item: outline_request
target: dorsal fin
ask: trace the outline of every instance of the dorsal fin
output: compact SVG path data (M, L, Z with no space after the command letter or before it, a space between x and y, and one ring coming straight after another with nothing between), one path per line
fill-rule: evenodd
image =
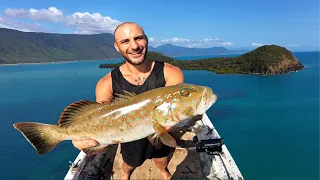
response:
M78 120L83 119L78 117L85 114L82 113L87 113L91 111L94 111L101 107L105 106L107 104L101 103L93 102L85 100L79 100L67 106L61 114L58 122L59 126L59 127L63 127L67 128L68 127L72 124Z
M138 96L133 92L129 92L125 90L123 90L124 93L131 97L133 97Z
M125 91L127 90L123 90L123 91L125 94L126 95L115 93L113 94L117 96L113 96L112 99L114 103L120 103L132 98L138 95L134 94L136 93Z

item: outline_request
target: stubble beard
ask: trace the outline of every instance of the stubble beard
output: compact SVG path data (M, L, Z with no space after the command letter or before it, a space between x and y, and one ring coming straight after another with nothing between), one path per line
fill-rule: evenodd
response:
M148 49L146 47L145 52L144 54L141 54L143 57L141 61L139 62L135 62L131 60L127 54L126 55L128 56L121 55L125 58L126 62L127 62L132 65L136 66L140 65L144 63L146 59Z
M135 66L143 64L145 61L146 55L142 55L144 56L142 60L139 62L133 62L129 57L125 57L126 62L130 63L131 65L135 65Z

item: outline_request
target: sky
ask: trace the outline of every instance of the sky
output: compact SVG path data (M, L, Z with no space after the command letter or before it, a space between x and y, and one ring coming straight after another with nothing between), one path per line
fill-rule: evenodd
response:
M142 26L149 39L149 45L155 47L168 43L180 46L201 48L214 47L223 47L230 49L256 48L260 46L273 44L285 47L291 50L320 50L319 0L271 0L267 1L251 0L202 0L198 1L192 0L160 0L156 1L148 0L138 0L134 1L126 0L70 0L66 1L60 0L0 0L0 28L8 28L28 32L37 32L81 34L113 33L114 29L122 22L135 22Z

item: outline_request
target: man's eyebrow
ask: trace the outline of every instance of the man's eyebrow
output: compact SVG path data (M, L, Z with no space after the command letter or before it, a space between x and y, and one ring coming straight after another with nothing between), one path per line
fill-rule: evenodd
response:
M128 41L130 39L121 39L120 42L121 43Z
M144 35L142 34L140 35L135 36L135 38L144 38Z

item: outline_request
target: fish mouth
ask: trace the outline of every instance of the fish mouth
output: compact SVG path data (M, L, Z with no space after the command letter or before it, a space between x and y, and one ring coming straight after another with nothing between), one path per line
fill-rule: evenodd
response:
M205 87L203 93L202 98L203 96L203 104L205 108L205 112L206 111L216 102L217 98L216 94L214 94L211 88L207 87Z

